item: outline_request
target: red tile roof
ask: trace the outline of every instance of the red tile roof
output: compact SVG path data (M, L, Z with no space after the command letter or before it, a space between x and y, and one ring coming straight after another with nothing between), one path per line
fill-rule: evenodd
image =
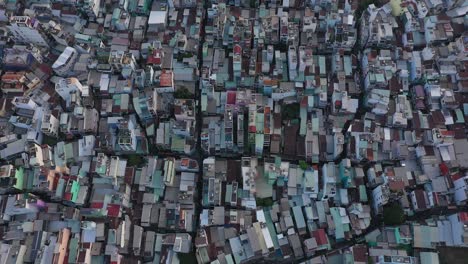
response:
M236 44L233 48L233 52L236 54L241 54L242 50L241 46Z
M172 87L173 85L172 80L173 82L172 77L173 77L172 72L168 72L165 71L161 73L160 80L160 86L163 87Z
M455 175L454 173L451 177L453 182L454 181L455 181L463 177L458 173L457 173Z
M118 217L120 212L120 205L114 204L109 204L107 207L107 216L112 217Z
M441 175L447 175L449 173L449 169L447 165L444 163L440 163L439 166L440 171Z
M328 244L328 239L324 230L325 229L319 229L312 232L314 237L316 240L318 245L324 245Z
M358 262L362 262L366 263L367 261L367 247L364 245L357 245L353 247L353 253L354 261Z
M72 197L72 194L70 192L66 192L64 195L64 200L70 201Z
M151 64L160 65L162 61L162 52L159 50L153 50L152 54L147 58L147 64Z
M228 92L227 97L227 104L229 104L234 105L236 102L236 93L234 92Z
M103 202L92 202L90 207L94 209L99 209L103 208Z
M460 221L464 222L468 222L468 212L460 212L459 215Z
M396 190L394 191L400 190L404 190L405 186L404 182L400 180L396 180L398 181L391 181L389 182L389 186L390 190Z

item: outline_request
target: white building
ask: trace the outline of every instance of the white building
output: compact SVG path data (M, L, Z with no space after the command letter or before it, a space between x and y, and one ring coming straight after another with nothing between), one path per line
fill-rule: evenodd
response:
M38 20L34 24L30 17L26 16L13 16L10 20L10 25L7 27L12 35L15 42L27 44L27 43L31 43L40 46L45 47L49 46L46 38L38 29Z
M372 198L374 209L374 210L377 214L379 212L379 208L383 207L383 206L389 202L389 199L390 191L387 185L383 184L378 186L374 189L372 190L372 194L373 200Z
M234 75L235 77L239 77L241 76L242 68L242 48L240 45L236 44L233 48L233 67Z
M90 156L94 156L94 148L96 139L94 135L89 135L85 136L81 139L78 140L78 149L79 157L85 159Z
M29 150L29 164L32 166L37 167L41 167L45 166L48 167L54 164L52 163L53 157L52 148L49 146L41 146L37 144L33 144L31 148Z
M336 193L336 180L335 176L336 174L335 172L336 168L334 163L327 163L323 165L322 170L322 175L323 179L322 181L323 185L322 192L322 200L327 200L330 198L335 197Z
M137 141L135 131L135 125L131 119L129 120L127 120L123 119L119 121L119 127L118 140L117 142L120 147L123 151L136 151L137 145Z
M73 67L78 58L78 53L74 48L70 47L66 47L57 60L56 60L52 66L53 71L59 76L64 77L69 76L72 72Z
M47 113L45 113L42 118L41 130L44 134L49 136L56 137L58 136L59 120L53 115L49 112Z
M12 100L12 104L15 106L15 110L18 114L25 115L30 115L30 116L34 115L34 112L35 110L38 106L36 102L27 97L16 97Z
M459 212L459 213L448 216L451 226L453 241L454 246L461 246L466 247L467 245L468 230L467 226L468 222L468 214L465 212Z
M135 58L132 53L116 50L110 52L109 61L108 60L109 63L112 67L114 71L118 72L122 72L123 75L125 75L128 69L128 73L130 73L136 70L136 63L137 65ZM128 76L123 76L126 77L130 77Z
M297 52L294 46L290 46L288 50L288 60L289 78L290 80L294 80L297 76L297 67L298 65Z
M308 195L310 198L317 199L319 192L320 188L319 187L319 183L318 170L306 170L304 174L303 183L303 194Z
M124 177L125 175L125 169L127 165L127 160L121 158L117 156L112 156L108 162L110 162L109 165L109 169L108 169L106 174L107 176L115 179Z
M91 18L97 18L99 14L100 4L101 4L101 0L84 0L83 3L83 8L87 15Z
M463 204L466 203L468 196L468 176L464 176L454 181L455 203L456 201L457 205Z
M417 51L413 51L412 54L412 58L410 62L410 80L412 81L417 80L421 78L423 73L422 70L422 64L421 57L421 53Z
M173 92L175 91L174 82L174 73L171 71L169 71L163 70L159 76L158 75L158 79L159 81L158 86L156 89L158 93L168 93Z
M164 29L166 25L167 15L168 17L168 12L166 11L151 11L148 21L148 32L157 32Z
M55 87L55 91L61 96L64 101L70 101L71 99L71 94L72 94L78 91L81 93L83 91L83 87L79 80L76 78L72 77L72 78L61 79L56 83Z
M334 145L333 148L333 158L336 159L342 153L344 144L345 144L344 135L340 132L338 132L333 134Z

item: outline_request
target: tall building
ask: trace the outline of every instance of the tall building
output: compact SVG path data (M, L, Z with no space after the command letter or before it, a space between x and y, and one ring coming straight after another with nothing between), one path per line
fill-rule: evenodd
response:
M135 131L135 126L132 119L128 120L123 119L119 121L119 125L118 138L117 142L120 147L123 151L136 151L137 145L137 141Z
M83 87L79 80L73 77L72 78L62 79L60 79L57 83L55 87L55 91L63 98L61 99L67 100L70 96L70 94L79 90L81 92L83 89Z
M41 131L45 134L49 136L57 137L58 135L59 121L56 116L55 116L50 112L52 111L47 111L43 116L42 118Z
M33 21L30 17L26 16L13 16L10 20L10 24L11 25L7 26L15 41L21 43L31 43L39 46L48 47L47 37L39 30L38 25L38 21Z
M64 77L66 77L73 74L72 70L74 65L78 58L78 53L74 48L70 47L66 47L59 57L54 63L52 66L53 71L59 76Z
M241 77L242 65L242 48L241 46L236 44L233 48L233 65L234 77Z
M99 10L101 2L101 0L82 0L81 3L83 11L86 13L89 18L97 18L99 14Z

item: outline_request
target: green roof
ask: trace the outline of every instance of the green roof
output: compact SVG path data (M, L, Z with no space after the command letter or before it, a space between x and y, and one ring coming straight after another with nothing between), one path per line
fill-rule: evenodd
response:
M244 77L243 79L242 77L241 84L241 85L246 86L253 86L255 83L255 78L251 77Z
M202 110L201 108L202 112L203 112L207 111L207 107L208 99L207 95L201 95L201 106Z
M263 7L262 6L259 10L259 17L262 18L268 15L268 14L267 10Z
M135 11L137 7L138 1L129 1L129 3L127 9L131 12L135 12Z
M255 134L255 144L256 152L257 154L261 154L263 153L264 139L264 135L262 134Z
M72 143L68 143L64 145L64 150L65 158L66 162L68 159L72 159L74 158L73 151L73 145Z
M162 171L160 170L156 170L153 175L153 182L154 194L158 196L158 200L163 197L165 188L165 184L164 186L163 181Z
M79 242L77 238L71 238L69 242L69 248L68 259L68 263L75 263L78 251L78 242Z
M279 248L279 244L275 227L274 226L273 221L272 221L270 212L266 209L264 209L264 212L266 224L271 236L274 246L275 249Z
M92 39L92 37L91 36L79 33L76 33L75 36L74 36L76 40L79 40L84 41L90 43Z
M112 20L118 20L120 17L121 10L117 8L115 9L114 10L112 16Z
M256 116L256 131L263 132L264 128L264 114L262 113L257 113Z
M92 264L96 264L105 263L104 259L104 255L95 255L91 257L91 262Z
M174 136L172 137L171 146L171 150L173 151L180 152L184 152L185 142L185 138L183 138L178 136Z
M428 264L439 264L439 258L438 253L434 252L422 252L421 251L420 256L421 263Z
M76 202L76 200L77 200L80 189L80 184L76 181L74 181L72 185L70 193L71 191L72 195L72 202Z
M363 140L362 139L359 143L359 148L364 148L364 149L368 147L368 142Z
M305 228L306 226L303 213L302 214L302 209L300 206L296 206L292 208L294 217L296 223L296 227L299 229L301 228Z
M300 128L299 133L300 135L304 135L306 134L307 122L307 109L305 107L301 107L300 110L300 120L301 120L300 124Z
M398 244L400 243L401 236L400 235L399 228L397 227L395 227L394 230L395 235L395 239Z
M352 68L351 57L349 56L345 56L344 59L344 68L345 74L349 76L350 75L352 75Z
M378 82L385 82L385 78L384 74L379 74L381 73L375 75L377 83Z
M281 161L282 163L281 157L277 156L275 158L275 166L280 167L281 165Z
M277 180L277 186L283 186L285 184L284 179L283 177L279 177ZM274 181L271 183L269 184L272 184L274 183ZM275 174L276 176L276 173Z
M115 243L116 241L116 234L115 229L109 229L108 231L107 242L108 244Z
M55 196L59 197L61 198L63 194L63 190L65 186L65 182L63 178L60 178L58 182L57 188L56 189Z
M320 74L326 74L326 61L325 56L319 56L319 66Z
M21 167L17 169L15 173L16 182L14 186L14 188L21 190L23 190L24 174L24 169L25 168Z
M459 123L465 123L465 120L462 112L461 109L457 109L455 110L456 116L456 120L457 118L456 122Z
M226 186L225 202L226 203L227 203L231 201L232 193L232 186L233 185L229 184L227 185Z
M197 34L198 30L198 26L196 25L192 25L190 28L190 34L193 35Z
M294 79L290 81L300 82L304 82L305 78L304 73L302 72L298 72L298 73Z
M367 193L365 185L360 185L359 187L359 191L360 201L363 202L368 202L368 200Z
M335 207L329 209L332 216L333 220L335 224L335 234L336 240L340 240L344 239L344 235L345 230L342 221L339 210L339 208Z
M225 88L227 89L231 89L236 88L237 84L235 81L225 81Z

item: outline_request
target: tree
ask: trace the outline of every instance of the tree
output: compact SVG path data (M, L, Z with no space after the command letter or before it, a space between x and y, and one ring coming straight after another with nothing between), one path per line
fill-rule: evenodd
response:
M193 252L189 253L179 253L177 254L180 261L180 263L192 263L196 264L197 263L197 259L195 253Z
M250 7L252 8L256 8L257 6L257 1L255 0L250 0Z
M140 167L144 164L145 161L141 155L134 154L132 154L127 156L127 166L133 167L131 166Z
M293 103L291 104L283 105L281 111L283 121L284 120L290 120L297 119L299 116L299 111L300 107L299 103Z
M50 146L54 146L56 145L58 141L57 138L52 137L45 135L43 137L43 142L41 143L46 144Z
M265 207L269 207L273 205L273 201L271 197L266 197L268 198L256 198L257 207L258 206Z
M368 7L369 5L373 4L377 6L378 6L378 1L374 0L361 0L360 2L359 0L359 5L355 13L355 16L359 19L363 13Z
M275 50L279 50L281 52L287 52L289 47L287 44L288 43L283 43L281 42L279 43L274 46L275 48Z
M403 224L405 221L405 215L403 210L400 204L398 203L391 203L391 204L384 206L383 212L383 216L385 225L391 225L389 226Z
M306 162L302 160L299 161L299 166L302 170L306 170L308 167L308 166L307 162Z
M174 92L174 97L178 99L193 99L194 97L194 95L185 87L183 86L179 88Z

